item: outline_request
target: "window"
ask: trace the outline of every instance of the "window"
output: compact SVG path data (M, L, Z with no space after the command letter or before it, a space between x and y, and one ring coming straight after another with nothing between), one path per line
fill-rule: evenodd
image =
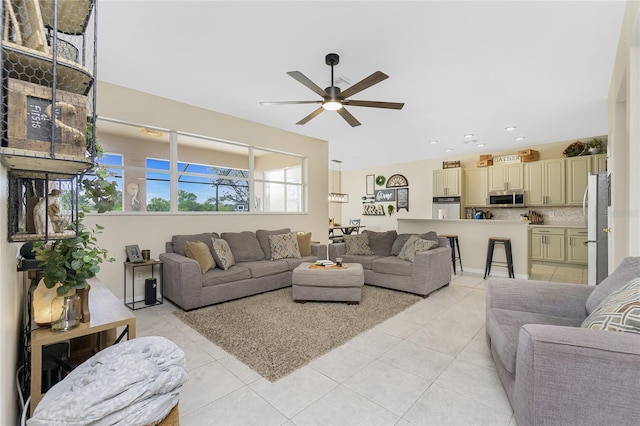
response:
M255 167L255 210L266 212L304 212L303 193L303 158L288 154L278 153L254 149Z
M91 172L84 175L80 184L79 197L79 205L81 209L85 209L91 212L116 211L123 211L123 158L121 154L106 153L97 160L101 170ZM116 183L115 189L115 193L107 193L98 185L94 184L97 178L96 173L100 173L107 181Z

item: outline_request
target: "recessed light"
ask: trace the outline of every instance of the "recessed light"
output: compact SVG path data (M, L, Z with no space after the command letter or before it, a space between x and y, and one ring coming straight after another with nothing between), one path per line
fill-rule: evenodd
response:
M438 142L438 140L432 140L428 142L431 144L437 144Z
M449 148L445 149L445 152L451 152L454 150L452 148Z
M506 128L505 126L505 131L512 131L516 129L516 126L507 126Z
M474 136L474 134L466 134L465 133L464 138L473 138Z
M143 127L141 127L137 129L140 133L146 136L157 137L161 137L165 135L167 133L162 131Z
M481 143L477 144L477 147L483 147L486 145L484 143Z
M521 141L525 139L525 137L521 136L520 137L516 137L515 140L517 141Z

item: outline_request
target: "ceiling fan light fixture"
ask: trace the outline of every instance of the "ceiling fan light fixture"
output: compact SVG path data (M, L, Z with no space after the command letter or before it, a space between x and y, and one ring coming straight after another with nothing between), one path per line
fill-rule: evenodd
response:
M326 110L334 111L338 110L342 108L342 103L337 100L331 99L323 102L322 107Z

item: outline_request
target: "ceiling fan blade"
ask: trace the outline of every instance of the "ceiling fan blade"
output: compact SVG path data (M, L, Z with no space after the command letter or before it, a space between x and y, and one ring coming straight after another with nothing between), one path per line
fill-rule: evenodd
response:
M312 119L324 111L325 110L321 107L318 108L295 124L300 125L301 125L305 124Z
M351 114L343 107L343 108L338 109L336 112L342 116L353 128L362 124Z
M320 104L324 101L320 100L316 100L318 101L278 101L258 102L262 105L267 106L278 105L299 104Z
M316 93L323 98L329 95L326 92L307 77L302 73L298 71L291 71L287 73L289 75Z
M343 103L350 106L369 107L378 108L395 109L399 110L403 108L404 103L387 102L373 101L351 100L345 100Z
M343 100L382 81L388 78L389 76L380 71L377 71L372 74L364 79L348 88L341 93L340 96Z

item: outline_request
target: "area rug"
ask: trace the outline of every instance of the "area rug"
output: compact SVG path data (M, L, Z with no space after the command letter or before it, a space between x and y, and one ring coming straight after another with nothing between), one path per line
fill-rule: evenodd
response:
M187 312L173 312L177 317L214 343L227 351L264 377L273 382L300 368L319 356L343 344L356 336L404 310L422 299L420 296L376 287L364 286L360 304L308 302L303 304L293 302L291 287Z

